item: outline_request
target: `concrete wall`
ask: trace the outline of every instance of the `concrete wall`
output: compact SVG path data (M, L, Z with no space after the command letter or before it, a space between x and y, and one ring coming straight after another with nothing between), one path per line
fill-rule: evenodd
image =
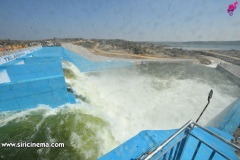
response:
M16 60L16 59L26 55L33 52L38 50L42 48L41 46L36 46L38 47L33 47L20 50L14 51L10 51L6 53L7 55L0 57L0 65Z
M62 71L62 67L60 62L56 62L54 63L48 63L36 64L32 64L18 65L8 66L6 69L11 80L11 82L16 82L27 81L45 77L54 76L63 76Z
M34 108L39 104L45 104L49 105L53 107L57 107L57 106L68 102L68 96L67 94L65 81L63 76L48 78L47 78L35 80L16 83L12 83L8 84L0 85L0 111L22 110L23 109L30 108Z
M234 74L230 72L223 67L219 65L218 64L216 69L225 75L234 83L240 87L240 81L239 77L238 77Z
M0 66L0 70L4 70L9 78L11 80L0 84L0 111L22 110L24 109L37 107L37 105L42 104L50 105L52 107L56 107L63 104L71 102L74 103L74 97L70 94L68 94L61 64L61 60L59 56L53 56L58 53L51 53L51 49L47 51L43 49L43 52L40 50L30 54L33 55L37 55L43 53L41 56L35 56L19 58L15 61L22 61L22 64L11 63L5 64ZM45 56L49 54L51 56Z
M158 146L168 139L173 134L178 130L147 130L141 132L132 138L128 140L119 146L103 156L98 159L101 160L110 160L123 159L134 160L138 158L142 155L146 153L151 152ZM225 143L221 141L215 137L207 133L199 128L195 128L190 132L205 142L207 142L212 147L217 150L224 154L232 160L236 160L237 157L233 149ZM193 136L189 136L181 157L182 160L187 160L192 158L195 151L197 147L199 141L195 138ZM202 143L194 160L204 160L209 159L212 152L210 148L203 144ZM232 136L221 131L215 128L206 128L227 140L231 140ZM183 132L179 135L168 144L167 147L163 148L163 151L167 149L171 145L175 143L183 136ZM223 158L216 153L215 156L211 159L216 160L223 160ZM168 158L170 152L169 152L165 159L169 159ZM156 156L151 159L157 159ZM174 157L172 154L172 159ZM176 145L175 148L176 150Z
M226 116L223 121L222 121L218 127L219 129L231 134L233 134L236 129L237 129L240 124L240 99L238 99L233 105L231 110L230 111Z
M62 68L61 60L64 59L74 63L82 72L96 71L99 70L127 66L131 66L133 63L125 62L94 62L84 58L72 52L61 47L44 47L40 49L36 49L30 53L23 53L18 56L14 57L7 63L0 65L0 71L1 79L5 76L5 80L0 80L0 111L20 110L28 108L33 108L40 104L46 104L52 107L56 107L63 104L68 103L75 103L75 99L73 94L67 92L67 90Z
M119 68L124 67L128 67L133 66L133 64L132 62L116 61L111 61L99 62L95 62L80 56L77 54L66 49L62 48L63 59L64 59L71 62L78 67L78 69L82 72L88 72L99 71L105 69Z

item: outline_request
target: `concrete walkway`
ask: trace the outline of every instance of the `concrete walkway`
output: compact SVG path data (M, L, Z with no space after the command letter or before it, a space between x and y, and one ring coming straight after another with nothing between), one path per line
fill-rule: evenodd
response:
M220 63L219 65L225 69L226 70L233 74L237 77L238 77L240 81L240 66L228 63Z

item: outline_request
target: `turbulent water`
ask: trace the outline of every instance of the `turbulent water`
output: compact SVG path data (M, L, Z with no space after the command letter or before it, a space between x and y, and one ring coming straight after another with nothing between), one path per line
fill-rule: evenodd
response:
M143 130L150 129L166 129L179 128L187 121L191 119L195 121L207 102L208 93L212 88L214 93L209 106L199 122L203 125L217 126L220 121L213 121L219 114L240 96L240 92L239 88L230 82L224 75L212 68L197 65L187 64L159 64L155 63L135 66L130 68L126 68L110 70L99 72L83 74L73 65L65 62L64 66L69 68L73 72L67 72L72 76L67 76L66 82L71 85L75 94L79 99L79 103L72 105L68 104L54 109L41 105L38 108L15 112L8 112L0 113L0 142L61 142L65 143L65 148L1 148L0 153L1 158L12 159L10 158L25 159L95 159L99 157L138 133Z

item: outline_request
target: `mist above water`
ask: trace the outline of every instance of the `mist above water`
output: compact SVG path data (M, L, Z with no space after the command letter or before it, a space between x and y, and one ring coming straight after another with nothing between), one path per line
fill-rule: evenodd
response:
M223 75L215 69L200 65L186 64L165 64L154 63L150 64L140 65L130 68L125 68L105 71L81 75L84 80L75 85L75 90L80 94L84 95L90 104L100 111L104 119L110 123L112 134L120 144L143 130L147 130L154 129L158 130L178 128L182 126L186 122L191 119L196 120L207 103L208 92L213 89L213 97L209 106L199 122L202 125L206 125L228 106L240 96L240 91L238 87L232 83ZM215 122L210 125L217 126L220 122Z

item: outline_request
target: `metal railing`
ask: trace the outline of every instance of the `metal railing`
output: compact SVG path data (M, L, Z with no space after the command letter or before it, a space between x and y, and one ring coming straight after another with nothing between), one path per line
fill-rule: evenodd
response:
M156 147L151 149L137 158L137 159L141 160L160 159L177 160L181 159L181 157L183 153L186 146L187 141L190 136L194 138L199 141L198 142L197 147L196 147L192 157L188 158L194 160L196 157L197 153L199 153L199 149L202 144L206 145L210 150L211 148L211 153L208 159L210 160L213 159L216 154L226 159L231 159L226 155L220 151L210 144L202 139L191 132L193 129L197 127L218 139L236 150L240 151L240 147L239 147L210 131L202 127L196 123L190 120L171 136L160 145Z

